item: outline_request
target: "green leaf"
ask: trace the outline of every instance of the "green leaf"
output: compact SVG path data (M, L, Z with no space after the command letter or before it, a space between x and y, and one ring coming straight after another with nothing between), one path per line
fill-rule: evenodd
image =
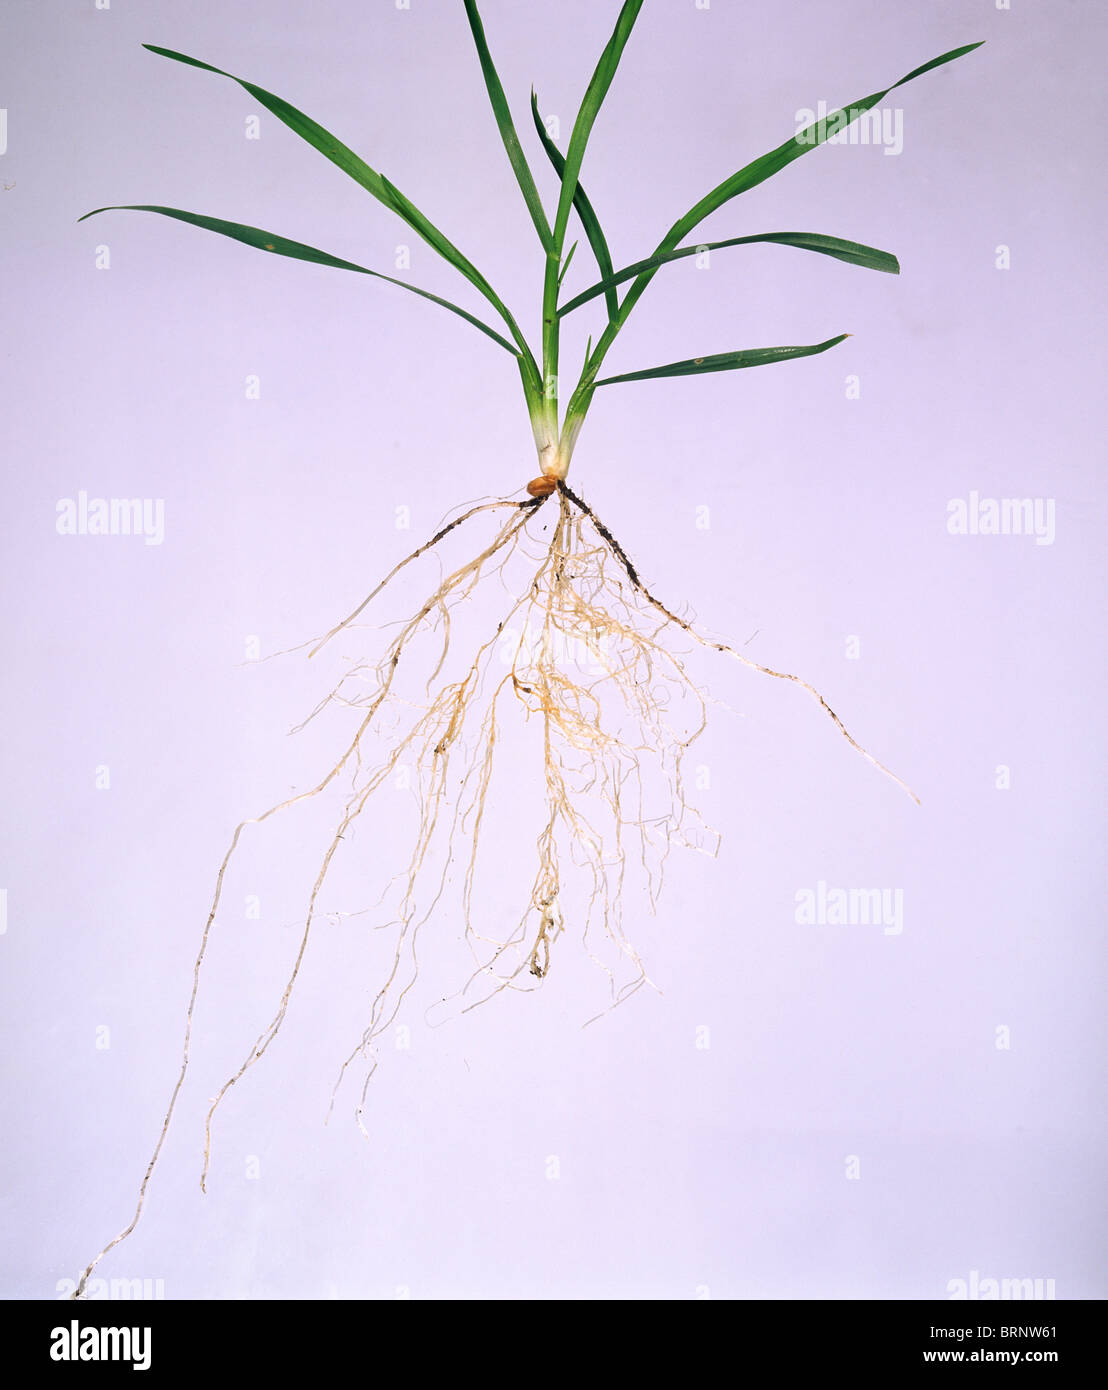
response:
M464 0L466 12L477 50L489 98L505 149L544 250L550 252L554 250L552 235L535 183L518 138L504 92L489 50L475 0Z
M862 244L820 234L780 232L733 238L717 242L703 243L666 252L635 263L591 286L559 309L558 314L561 318L602 293L607 293L617 285L663 264L708 251L762 242L786 245L824 254L848 263L887 273L899 274L899 263L893 254Z
M454 247L440 230L436 227L383 175L381 181L386 193L388 203L432 248L449 261L494 304L498 311L513 330L513 334L523 346L522 338L511 314L481 273Z
M797 158L822 144L829 137L848 127L858 117L877 104L893 90L938 67L955 60L980 46L983 41L960 47L925 63L883 90L856 101L798 132L774 150L747 165L725 180L696 204L671 230L663 242L663 249L671 248L701 221L729 200L771 177Z
M323 154L345 173L388 206L389 202L380 175L337 138L305 114L281 98L250 82L204 62L175 51L149 44L143 44L145 49L178 62L227 77L241 86L282 122Z
M381 279L437 304L464 319L516 357L522 356L511 343L467 311L440 297L401 280L385 275L304 244L255 227L157 205L114 205L96 209L82 216L78 221L110 210L137 210L157 213L225 236L264 251L325 266L340 268Z
M598 386L623 382L677 376L684 376L752 367L821 353L843 341L850 334L842 334L821 343L807 346L784 346L744 350L689 359L654 368L602 379L592 384Z
M557 284L559 290L569 268L578 244L576 240L564 258L558 275Z
M642 4L644 0L625 0L611 37L598 62L578 110L561 174L562 184L554 231L555 248L559 251L564 240L570 209L573 205L579 175L588 139L601 105L609 89Z
M400 215L420 236L480 290L508 325L519 348L530 358L530 352L512 316L486 280L459 249L381 175L333 135L305 114L281 98L249 82L206 63L175 51L144 43L148 50L176 61L227 77L242 87L281 121L389 208Z
M918 67L884 90L858 100L795 134L777 148L748 164L720 184L697 203L688 213L672 226L660 243L655 254L659 256L673 249L705 218L731 199L771 177L796 159L823 143L829 136L847 128L856 118L874 106L893 90L938 67L955 60L981 46L981 41L959 47ZM657 267L640 274L625 296L619 312L623 323L656 271Z
M573 206L577 212L596 260L602 278L607 279L613 275L613 265L608 247L598 218L579 180L574 191ZM565 160L550 137L539 113L536 93L532 90L531 105L534 124L545 151L560 180L563 176ZM605 293L609 319L614 319L618 310L618 301L613 289L607 289Z

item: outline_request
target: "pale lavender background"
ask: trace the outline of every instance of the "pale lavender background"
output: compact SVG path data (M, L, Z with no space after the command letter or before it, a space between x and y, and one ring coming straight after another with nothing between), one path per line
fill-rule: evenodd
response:
M852 753L802 693L721 663L697 669L722 701L698 755L713 779L698 800L725 836L718 862L676 853L656 921L628 903L628 925L658 985L587 1030L604 984L567 937L545 987L429 1029L423 1011L460 979L435 967L454 920L429 926L408 1053L383 1045L365 1145L350 1120L351 1093L321 1126L336 1067L385 962L384 945L322 930L283 1034L222 1110L209 1197L196 1190L204 1104L272 1014L317 848L293 819L257 833L225 914L197 1018L197 1060L137 1234L100 1267L105 1277L162 1278L169 1297L663 1297L943 1297L955 1277L1054 1278L1059 1298L1104 1297L1103 1202L1102 579L1096 520L1103 479L1102 208L1092 107L1100 87L1105 15L1094 3L897 5L657 0L645 6L583 171L619 264L637 258L708 187L791 132L797 108L858 98L949 47L986 38L985 49L900 91L905 148L825 147L715 216L699 235L813 229L889 247L902 258L899 280L776 247L720 253L707 274L686 263L659 276L610 360L613 371L730 348L856 335L830 355L749 374L614 388L596 400L572 477L621 535L650 581L764 662L804 674L924 799L920 809ZM3 580L4 994L4 1294L48 1298L126 1221L169 1095L197 938L229 828L321 769L340 733L284 734L321 694L321 676L298 659L240 666L247 633L271 652L324 630L456 501L520 487L535 467L515 369L463 324L386 286L276 258L143 214L75 219L105 202L160 202L257 224L388 271L398 242L413 243L412 281L481 305L407 230L230 82L144 53L142 40L185 50L285 95L367 155L468 250L534 330L540 256L491 119L460 3L312 3L9 4L0 81L9 145L0 162L5 275ZM486 0L483 17L529 154L529 83L564 130L618 6L577 0L549 8ZM946 502L971 490L1057 499L1057 540L948 536ZM57 536L55 502L77 494L165 498L165 543ZM905 931L796 925L794 893L817 882L903 887ZM407 847L384 820L351 851L347 880L370 902ZM582 314L566 337L571 364L597 320ZM578 289L593 279L584 247L569 278ZM242 921L246 892L263 897L262 921ZM412 532L393 529L395 506L411 506Z

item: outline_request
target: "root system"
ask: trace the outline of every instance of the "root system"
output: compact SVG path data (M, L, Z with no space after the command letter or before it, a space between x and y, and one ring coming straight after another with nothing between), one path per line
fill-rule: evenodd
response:
M892 778L854 739L818 691L798 677L771 669L704 633L650 592L625 549L591 507L562 481L522 501L495 501L469 507L399 563L349 615L310 646L310 657L349 629L401 571L477 518L495 513L500 519L492 538L475 556L450 572L401 624L377 664L354 663L304 722L333 706L359 711L357 726L341 754L318 783L236 826L220 866L193 970L179 1071L130 1223L86 1267L73 1297L84 1298L88 1280L100 1260L135 1229L188 1071L199 982L229 867L245 830L341 784L345 791L311 889L292 966L273 1016L213 1099L206 1117L201 1187L205 1188L211 1161L213 1120L226 1095L265 1054L283 1026L319 912L319 897L344 837L376 793L401 765L415 767L419 822L408 861L400 872L392 968L374 997L364 1029L340 1067L331 1102L351 1066L363 1065L356 1119L363 1132L366 1089L376 1067L373 1043L393 1021L417 976L416 940L446 891L451 863L461 864L460 902L474 969L459 992L466 1011L504 990L535 988L553 970L566 930L566 874L571 869L579 886L573 928L608 979L609 1009L649 982L644 965L623 928L622 891L629 864L641 870L650 906L654 906L669 849L681 844L714 854L719 840L686 799L682 768L688 749L706 728L706 695L693 683L671 638L674 628L689 641L729 656L761 674L798 684L816 700L852 747ZM475 907L474 893L498 748L512 708L541 738L543 808L536 827L534 871L529 895L513 930L494 934ZM446 671L457 607L522 552L537 564L529 583L511 592L498 617L457 672ZM397 693L398 675L428 633L440 642L421 701L414 703ZM367 755L367 735L387 708L402 721L385 757L374 760ZM532 521L542 511L549 536L536 543Z

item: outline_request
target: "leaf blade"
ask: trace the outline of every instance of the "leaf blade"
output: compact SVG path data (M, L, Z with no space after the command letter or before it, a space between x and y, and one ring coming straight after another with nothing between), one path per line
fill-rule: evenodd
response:
M675 225L665 240L672 246L708 215L733 198L771 177L797 158L824 143L829 137L846 128L895 89L936 68L953 61L982 45L980 41L947 52L918 67L885 89L853 102L796 133L780 146L748 164L725 180L701 200ZM840 116L847 117L842 124L837 123Z
M475 0L463 0L490 101L505 149L544 250L550 253L554 248L552 234L535 183L518 137L507 101L485 37L484 29Z
M842 334L818 344L799 346L785 346L743 350L683 360L658 367L601 379L592 384L596 387L608 384L676 376L686 376L728 370L740 369L819 354L845 340L850 334Z
M559 291L571 263L578 245L578 241L574 241L569 251L562 260L561 268L558 274L557 285Z
M149 51L177 62L227 77L239 85L282 122L368 191L387 205L387 199L381 181L381 176L339 139L290 103L247 80L180 52L155 45L142 44Z
M614 272L612 258L600 222L582 184L578 181L574 192L573 207L577 212L596 261L602 280L610 279ZM533 120L542 145L560 181L566 161L549 135L539 113L536 93L532 89L531 100ZM613 288L604 291L609 320L614 319L618 311L618 301Z
M518 358L522 355L509 341L469 312L441 297L406 282L332 255L311 246L249 225L159 205L111 205L87 212L78 221L112 210L134 210L152 212L211 231L263 251L330 267L344 269L386 281L443 307L471 324Z
M564 239L570 209L573 205L577 183L586 147L593 125L613 80L625 47L644 0L625 0L610 38L599 59L576 116L561 176L562 184L554 230L555 247L559 249Z
M914 69L889 87L850 105L796 133L780 146L742 168L711 191L671 227L657 247L655 256L670 251L706 217L732 198L764 181L803 154L823 143L829 134L845 128L894 89L933 69L955 60L981 46L980 41L947 52ZM619 323L611 328L618 331L657 271L656 267L640 274L628 290L621 304ZM849 116L842 125L828 133L827 124L841 115Z
M426 241L485 296L508 325L521 352L533 359L515 320L485 278L454 244L387 180L327 130L290 103L249 81L182 53L155 45L143 44L144 48L161 56L226 77L241 86L281 121L391 210L399 215Z
M479 270L461 254L437 227L386 178L381 179L387 191L390 204L427 243L441 255L452 262L462 275L474 285L493 305L512 331L517 343L530 359L530 354L513 315Z
M603 293L614 291L615 286L656 267L706 251L718 250L746 244L765 243L786 245L827 255L850 264L897 275L901 269L895 255L863 244L820 234L780 232L745 236L680 248L652 256L629 266L596 283L559 308L559 317L563 317Z

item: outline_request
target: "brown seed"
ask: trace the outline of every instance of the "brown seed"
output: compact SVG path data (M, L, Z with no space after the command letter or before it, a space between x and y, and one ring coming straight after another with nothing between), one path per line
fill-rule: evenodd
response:
M553 477L541 476L527 483L526 490L529 495L536 498L549 496L556 490L557 482Z

